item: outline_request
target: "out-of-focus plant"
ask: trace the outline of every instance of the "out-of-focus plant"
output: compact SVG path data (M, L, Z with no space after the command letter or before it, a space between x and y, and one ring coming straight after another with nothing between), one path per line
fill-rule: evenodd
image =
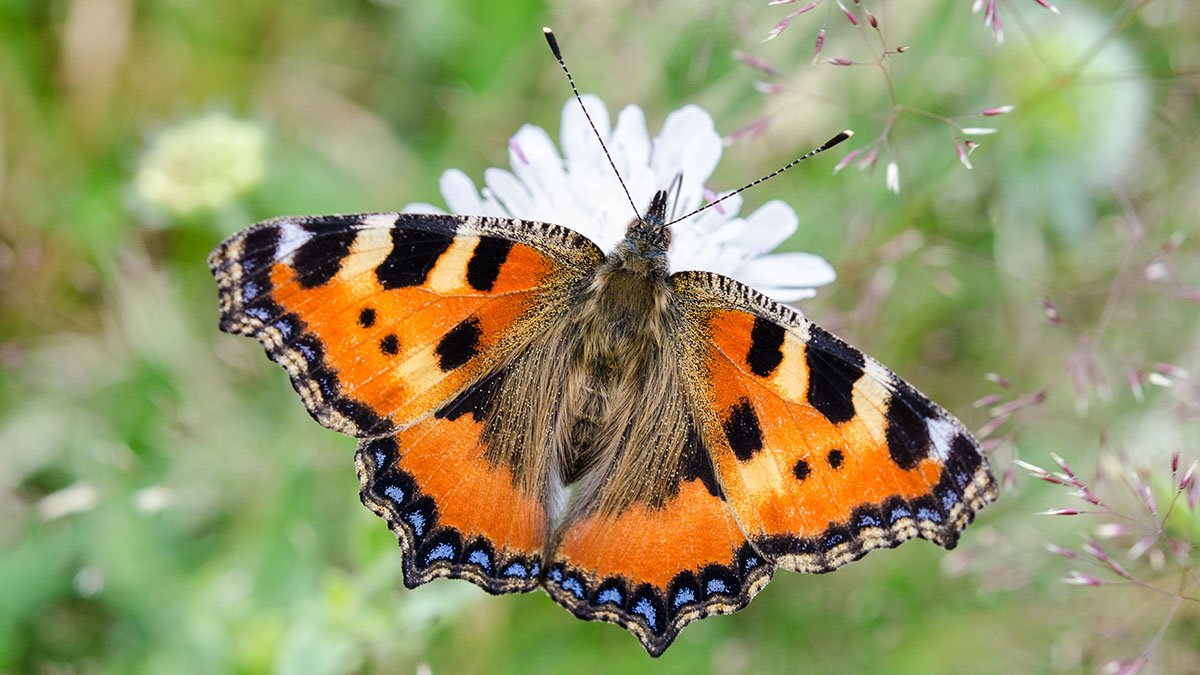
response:
M153 139L141 157L133 182L134 192L141 202L173 216L187 216L224 207L238 196L259 184L265 176L267 134L262 125L251 121L237 119L224 112L214 112L162 129Z
M1073 566L1061 580L1066 584L1091 588L1120 586L1137 594L1144 606L1157 606L1162 616L1159 626L1139 653L1118 655L1105 663L1103 672L1130 675L1139 672L1149 663L1172 625L1183 613L1200 618L1200 574L1195 555L1200 536L1200 478L1197 474L1200 459L1184 466L1180 451L1173 452L1168 466L1158 471L1138 468L1132 459L1109 454L1102 456L1094 478L1080 477L1062 457L1052 454L1057 472L1017 459L1017 463L1033 477L1068 490L1072 505L1042 511L1043 515L1083 518L1077 529L1083 543L1070 546L1048 543L1048 550L1073 562ZM1120 604L1113 600L1100 606L1105 622L1116 627L1131 623L1136 634L1139 619L1129 617ZM1105 626L1096 626L1114 633L1129 632ZM1102 644L1093 647L1107 651Z

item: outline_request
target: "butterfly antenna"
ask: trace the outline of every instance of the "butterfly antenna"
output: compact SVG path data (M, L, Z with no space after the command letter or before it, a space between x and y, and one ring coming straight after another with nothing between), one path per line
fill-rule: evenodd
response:
M668 189L668 195L672 195L672 202L669 213L673 216L677 211L682 185L683 172L677 172Z
M565 74L577 100L588 122L619 182L635 215L641 220L641 216L634 201L617 168L614 161L586 107L583 102L579 91L567 66L552 30L548 27L543 27L545 38L555 58Z
M844 130L820 146L812 150L782 167L752 182L709 203L667 223L667 227L686 219L718 204L723 201L770 179L788 170L801 162L833 147L852 137L854 133L850 130Z

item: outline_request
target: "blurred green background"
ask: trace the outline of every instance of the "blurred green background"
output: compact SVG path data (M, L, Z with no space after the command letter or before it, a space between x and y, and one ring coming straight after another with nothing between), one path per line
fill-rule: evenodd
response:
M1200 453L1198 363L1200 6L1188 0L1063 2L1058 16L1026 0L999 3L1007 40L998 45L968 1L845 3L873 9L891 47L909 46L878 69L874 32L854 29L829 1L765 44L762 39L793 7L754 2L355 1L210 3L193 0L2 0L0 21L0 672L73 673L975 672L1095 672L1148 655L1143 672L1200 672L1200 616L1195 568L1196 510L1177 503L1166 532L1186 550L1134 556L1120 537L1112 544L1139 584L1108 575L1099 589L1064 585L1059 579L1082 564L1044 551L1046 541L1075 548L1103 522L1147 522L1122 480L1143 479L1163 510L1173 495L1170 454L1181 452L1181 473ZM254 221L279 215L394 210L411 201L439 202L439 173L457 166L479 182L485 167L507 165L507 140L524 122L542 125L555 137L568 88L539 33L553 24L582 90L602 96L613 114L628 102L644 107L652 134L668 112L690 102L708 109L723 135L767 119L760 135L731 142L710 185L726 190L767 172L848 125L859 133L850 144L749 192L746 210L777 197L798 209L801 229L783 248L819 253L837 268L840 280L800 306L814 319L878 357L984 434L1005 491L951 554L919 541L817 578L783 573L745 611L692 624L657 662L617 626L578 622L542 594L494 598L459 580L403 590L395 538L358 501L352 441L316 426L256 343L217 332L215 290L203 259L219 240ZM1129 519L1034 516L1047 507L1083 505L1064 490L1013 473L1014 456L1050 468L1049 452L1059 452ZM957 119L963 127L998 127L962 167L953 145L966 139L937 118L1015 104L1007 116ZM898 109L876 171L829 171L845 151L870 145ZM828 34L822 55L868 63L846 68L812 62L813 42L822 24ZM774 64L773 78L737 60L739 50ZM883 164L897 161L902 192L885 190Z

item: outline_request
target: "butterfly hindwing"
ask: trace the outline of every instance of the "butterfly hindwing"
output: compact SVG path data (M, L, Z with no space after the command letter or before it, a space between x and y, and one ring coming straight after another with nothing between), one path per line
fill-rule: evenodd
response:
M873 359L835 337L788 308L731 279L704 272L682 272L671 277L682 306L699 330L706 350L695 382L706 398L705 439L730 507L755 548L777 565L800 572L828 572L874 549L893 546L917 536L951 549L977 510L996 497L996 488L985 458L961 423Z
M540 496L521 490L506 465L489 461L484 424L496 382L484 379L429 417L394 435L360 441L356 459L363 503L386 521L399 539L403 554L405 584L411 588L437 577L466 578L492 593L531 591L538 586L548 522Z
M751 547L726 506L706 452L694 436L680 457L679 465L668 471L671 490L657 503L634 502L616 513L587 512L564 523L544 585L549 595L580 618L617 623L634 634L653 657L662 653L689 622L716 614L730 614L743 608L770 580L774 567ZM595 498L602 503L608 494L628 487L611 480Z
M538 583L547 525L541 494L518 487L506 466L489 457L484 429L496 381L483 376L566 309L560 297L603 258L592 242L569 230L546 224L487 218L405 214L369 214L312 218L283 218L264 222L223 242L208 259L220 291L222 329L258 338L272 359L285 368L311 415L327 427L361 438L356 459L364 504L386 520L401 542L406 585L415 586L440 576L465 578L494 593L532 590Z

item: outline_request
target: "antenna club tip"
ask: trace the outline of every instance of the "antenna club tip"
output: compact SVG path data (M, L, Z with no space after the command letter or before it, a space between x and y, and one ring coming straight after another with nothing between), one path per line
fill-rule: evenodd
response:
M854 136L854 132L850 129L846 129L841 132L845 137L849 138Z
M562 55L555 36L551 28L544 26L543 31L544 36L555 58L561 62L562 60Z

